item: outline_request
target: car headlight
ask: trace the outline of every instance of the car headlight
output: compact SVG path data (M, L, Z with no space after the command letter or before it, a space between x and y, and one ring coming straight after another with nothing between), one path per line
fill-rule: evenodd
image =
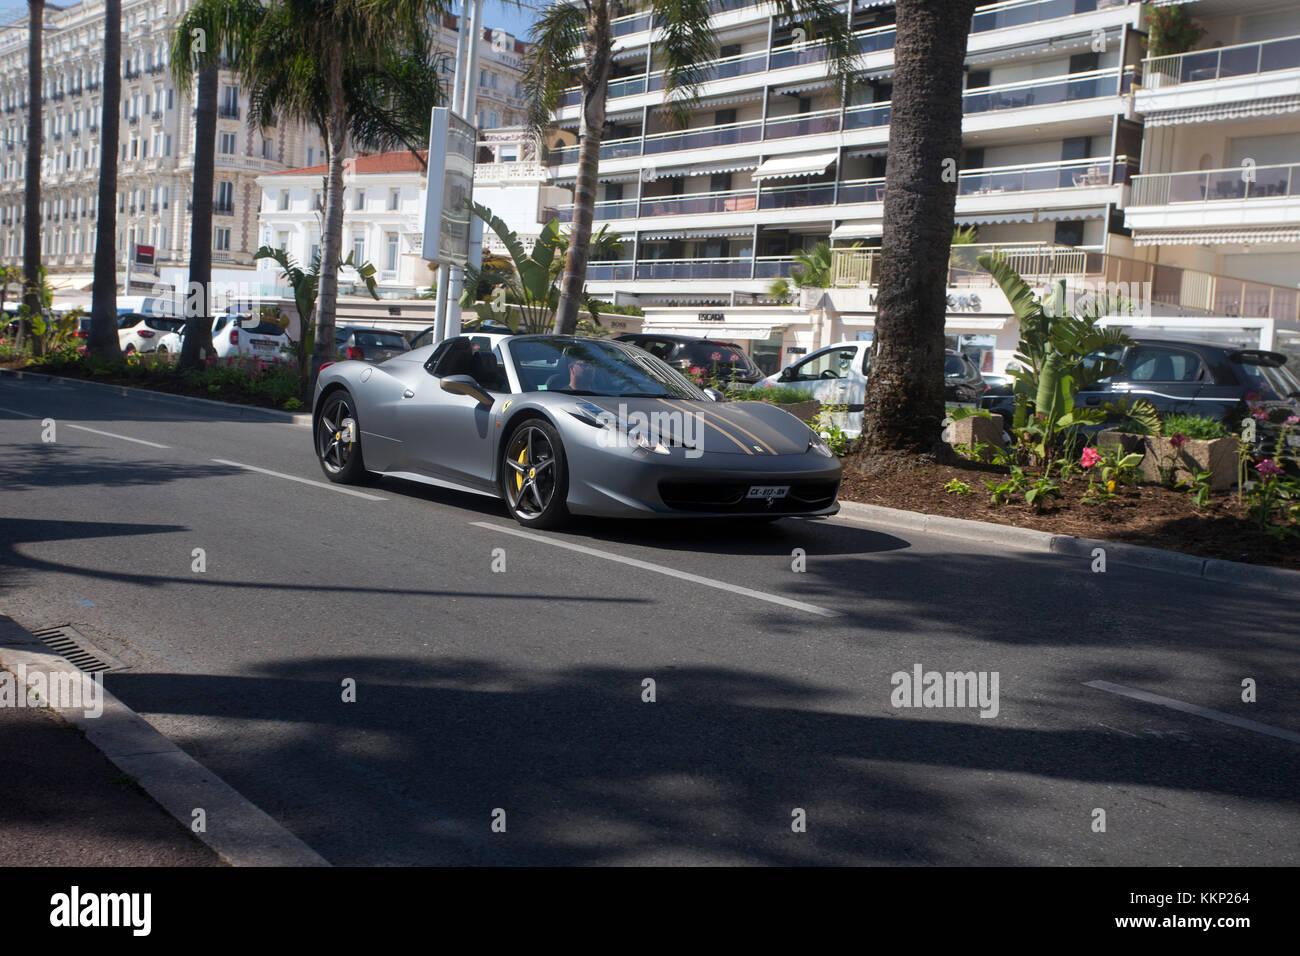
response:
M810 438L808 450L814 451L828 458L833 458L834 455L827 443L817 434L813 433Z
M637 447L658 454L667 455L671 452L662 443L652 441L644 432L639 429L632 429L627 432L628 437Z

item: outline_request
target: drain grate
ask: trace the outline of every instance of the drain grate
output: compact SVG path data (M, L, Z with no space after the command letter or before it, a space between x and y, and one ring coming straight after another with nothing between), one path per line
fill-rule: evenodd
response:
M37 638L80 670L87 673L96 673L118 670L124 667L122 663L96 646L70 625L60 625L40 629L32 632Z

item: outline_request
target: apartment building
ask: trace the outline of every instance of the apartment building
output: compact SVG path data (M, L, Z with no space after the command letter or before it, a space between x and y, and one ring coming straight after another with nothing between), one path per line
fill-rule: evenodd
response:
M133 291L186 282L191 226L194 126L193 93L182 97L171 78L167 59L169 38L187 0L124 0L122 14L122 115L119 144L117 248L124 278L127 249L138 243L155 246L155 270L135 270ZM86 0L65 8L46 6L43 66L45 132L42 177L42 256L55 288L84 289L91 285L97 214L103 69L103 0ZM263 198L258 176L312 166L325 161L324 143L315 129L294 124L256 129L248 122L248 96L229 71L221 71L219 84L212 254L214 283L257 282L253 259L260 237L258 218ZM0 32L0 263L21 263L26 144L27 38L25 28ZM501 123L520 122L523 44L507 33L485 29L480 50L480 102L486 120L499 115ZM442 68L450 85L456 45L456 18L448 18L435 33L435 50L446 54Z
M1300 5L1291 0L1196 0L1181 4L1205 33L1189 52L1145 58L1134 106L1146 124L1140 175L1135 176L1124 217L1138 255L1167 266L1220 277L1186 293L1202 297L1207 310L1221 314L1295 316L1300 273Z
M712 23L720 50L686 125L675 126L664 104L662 63L656 62L649 15L633 12L614 21L615 53L595 220L624 234L626 253L619 261L593 263L588 274L591 293L646 308L646 327L743 339L770 366L843 338L870 338L875 323L874 280L881 234L896 14L891 0L857 0L841 5L854 30L869 84L843 105L827 82L823 50L802 42L801 32L756 0L715 0ZM1177 315L1212 308L1187 292L1238 264L1232 258L1182 257L1167 267L1157 265L1163 249L1145 247L1142 225L1124 217L1141 164L1178 151L1143 145L1144 87L1145 6L1129 0L1006 0L979 6L970 24L964 95L963 148L952 164L958 187L955 226L975 227L978 246L955 252L949 282L949 344L974 355L986 371L1002 371L1014 353L1018 333L1009 305L973 263L975 252L998 247L1034 282L1064 276L1078 283L1126 282L1166 288L1154 297L1156 310ZM794 253L824 241L837 247L830 294L820 301L776 305L767 293L774 279L789 275ZM1234 10L1232 40L1258 40L1270 19L1249 20L1239 12L1253 4L1206 0L1191 6ZM546 159L558 184L572 184L576 177L577 148L554 148ZM580 98L571 90L556 118L561 129L577 129ZM1270 159L1287 154L1283 140L1238 145ZM1278 284L1287 264L1280 259L1247 274ZM1272 18L1272 29L1291 30L1282 18Z

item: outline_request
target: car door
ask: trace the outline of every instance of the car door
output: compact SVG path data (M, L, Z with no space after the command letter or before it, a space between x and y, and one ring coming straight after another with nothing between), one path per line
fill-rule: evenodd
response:
M423 366L411 362L406 377L407 391L397 409L397 432L401 436L409 469L475 491L496 493L491 478L494 458L493 411L507 396L500 383L476 371L475 354L492 358L499 370L499 359L488 346L476 350L468 339L457 339ZM492 405L484 405L472 396L447 392L441 386L441 380L452 375L470 375L493 399Z
M1197 397L1210 375L1198 353L1173 346L1139 344L1126 350L1121 371L1112 388L1128 395L1131 401L1146 400L1162 415L1195 413Z
M858 348L854 345L827 348L816 352L789 368L788 373L782 376L781 385L795 388L826 404L849 404L852 393L855 361L858 357Z

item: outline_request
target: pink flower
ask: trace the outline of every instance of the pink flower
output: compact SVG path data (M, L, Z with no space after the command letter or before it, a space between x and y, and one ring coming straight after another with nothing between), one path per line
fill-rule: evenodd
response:
M1101 457L1097 451L1091 447L1087 447L1082 451L1081 463L1082 467L1086 469L1094 466L1101 461Z
M1284 471L1276 462L1271 459L1264 459L1254 466L1260 475L1270 477L1282 475Z
M1300 424L1300 416L1291 415L1285 419L1285 424L1289 425L1293 425Z
M720 352L712 352L710 356L710 360L714 362L720 361L722 357Z
M1267 410L1261 408L1259 409L1255 409L1252 413L1253 417L1259 420L1268 420L1269 414Z
M1170 443L1172 448L1176 450L1181 449L1187 440L1187 436L1181 433L1177 433L1170 437Z

